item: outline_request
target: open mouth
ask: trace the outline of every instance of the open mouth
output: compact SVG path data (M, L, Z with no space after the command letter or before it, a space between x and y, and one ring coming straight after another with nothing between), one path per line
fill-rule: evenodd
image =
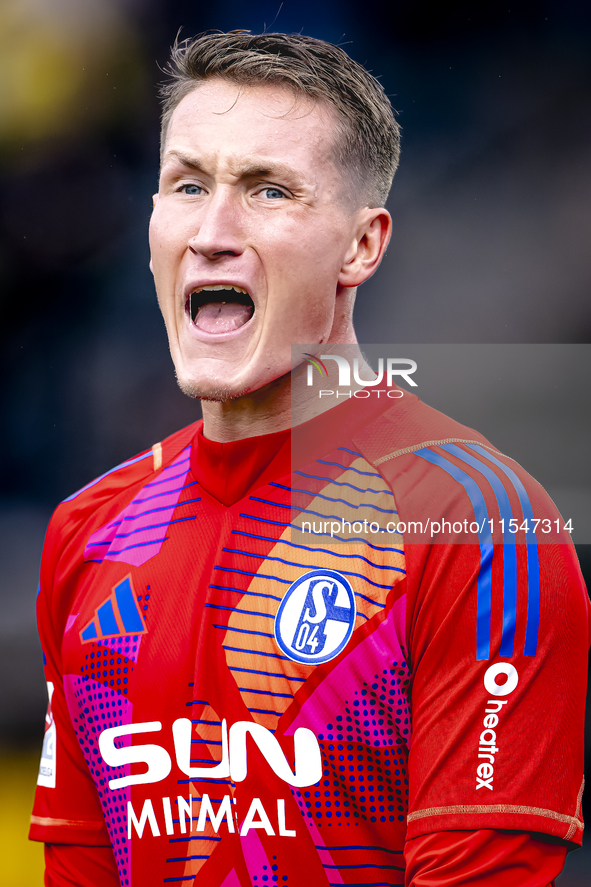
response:
M225 333L238 329L246 324L252 317L254 313L254 302L246 290L237 286L221 284L200 287L190 294L189 301L190 318L197 328L209 334L216 334Z

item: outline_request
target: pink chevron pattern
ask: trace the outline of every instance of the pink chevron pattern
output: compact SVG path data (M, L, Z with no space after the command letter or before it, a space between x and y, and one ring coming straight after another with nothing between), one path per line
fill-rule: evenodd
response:
M331 671L302 705L300 711L286 731L286 735L292 735L298 727L304 726L313 730L317 735L327 733L327 724L343 698L353 700L358 694L360 686L370 684L382 673L384 663L395 658L397 663L405 663L398 669L401 674L409 676L406 656L400 646L399 638L404 636L406 613L406 594L396 601L384 622L358 645ZM391 692L407 719L411 718L406 697L397 681L393 679ZM392 745L394 738L381 735L366 740L376 747ZM404 744L409 744L409 731L407 727L396 739ZM396 725L396 734L402 728Z
M138 567L159 553L189 471L190 455L190 447L187 447L176 460L164 469L155 479L144 486L130 504L111 522L91 535L85 548L85 562L100 562L107 560L122 562Z
M272 872L272 868L261 841L258 835L255 831L249 830L248 835L239 837L247 869L252 883L263 881L263 876L267 871L270 877Z

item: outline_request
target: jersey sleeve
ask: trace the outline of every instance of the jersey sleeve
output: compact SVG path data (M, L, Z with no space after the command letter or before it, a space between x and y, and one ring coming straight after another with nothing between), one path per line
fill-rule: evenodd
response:
M120 887L120 881L113 853L111 847L50 844L45 845L45 887L100 887Z
M52 517L46 536L41 565L40 587L37 604L37 619L49 696L49 705L40 768L29 837L46 843L109 848L111 844L97 789L76 734L76 716L70 713L64 689L64 671L62 655L68 631L72 630L78 613L71 611L86 589L84 550L90 534L129 502L137 489L187 446L201 424L195 423L101 475L63 501Z
M474 525L474 541L420 543L405 539L409 603L407 632L412 673L412 742L409 755L408 839L445 830L507 829L540 833L580 845L582 837L583 736L589 630L589 603L574 549L556 508L539 485L512 461L478 444L444 444L420 448L405 455L397 500L402 520L428 516Z
M37 604L38 628L43 652L45 673L49 694L49 701L41 761L29 836L33 840L63 844L111 846L96 789L83 756L72 724L65 697L61 664L61 638L67 627L67 606L56 600L53 592L57 558L54 553L60 540L60 517L54 516L47 533L41 569L41 578Z
M437 832L407 840L405 851L406 869L406 887L445 887L467 887L476 883L481 887L497 887L501 884L505 887L553 887L555 879L563 869L567 850L565 846L545 841L526 833L512 833L486 829L474 831L455 831Z

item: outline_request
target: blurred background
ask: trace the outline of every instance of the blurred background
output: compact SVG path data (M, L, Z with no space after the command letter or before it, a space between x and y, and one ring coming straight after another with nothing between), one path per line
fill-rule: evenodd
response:
M199 416L199 407L177 391L148 267L147 224L157 180L158 120L157 83L178 29L186 37L208 28L299 31L338 43L382 80L403 127L403 154L388 206L394 218L394 236L381 270L359 292L356 322L362 343L591 343L591 6L583 0L449 1L375 0L369 7L349 0L303 0L191 3L172 0L4 0L0 4L0 233L1 437L0 480L0 883L5 887L42 885L41 847L26 844L26 829L36 775L46 700L34 616L39 557L46 523L55 504L94 477ZM512 416L529 420L532 434L590 412L585 382L578 376L583 398L569 398L567 412L547 413L547 398L524 398ZM591 885L591 852L572 853L559 887ZM577 547L589 582L589 545ZM576 488L577 476L563 482Z

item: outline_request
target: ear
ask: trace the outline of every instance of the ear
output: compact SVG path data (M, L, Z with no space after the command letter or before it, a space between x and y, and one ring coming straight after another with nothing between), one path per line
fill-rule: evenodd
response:
M390 239L392 228L392 221L389 212L384 208L365 208L360 211L356 235L345 256L338 280L339 284L344 287L356 287L368 279L377 269L382 259Z

